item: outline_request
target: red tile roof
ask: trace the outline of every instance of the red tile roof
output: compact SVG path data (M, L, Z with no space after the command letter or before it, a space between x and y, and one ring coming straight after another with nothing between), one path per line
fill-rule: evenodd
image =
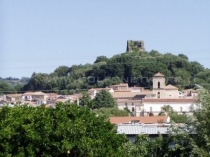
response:
M22 95L47 95L49 94L39 91L41 92L27 92Z
M143 116L141 117L110 117L109 120L112 124L118 124L127 123L131 123L131 121L139 121L139 123L151 124L154 123L165 123L167 122L167 118L169 117L165 116Z

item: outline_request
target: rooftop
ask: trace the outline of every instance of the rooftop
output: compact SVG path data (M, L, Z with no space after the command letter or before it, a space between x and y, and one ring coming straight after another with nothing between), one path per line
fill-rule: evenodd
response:
M153 125L149 125L133 124L119 124L117 128L117 132L120 134L134 135L143 134L152 134L150 135L159 134L168 134L168 133L170 130L170 126L163 126Z
M159 72L155 74L154 77L163 77L165 76L161 73Z
M133 121L140 123L148 124L161 123L167 123L167 121L169 117L167 116L143 116L139 117L110 117L109 119L112 124L116 124L131 123Z
M45 93L44 93L40 91L38 92L27 92L22 95L49 95Z
M178 88L170 84L166 86L165 85L165 89L170 89L168 90L173 89L178 89Z

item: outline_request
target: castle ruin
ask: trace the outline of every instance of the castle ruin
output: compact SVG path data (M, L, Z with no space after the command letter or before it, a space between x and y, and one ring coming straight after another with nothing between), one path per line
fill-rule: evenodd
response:
M128 52L137 51L145 51L144 45L144 41L138 41L128 40L127 43L127 47L126 51Z

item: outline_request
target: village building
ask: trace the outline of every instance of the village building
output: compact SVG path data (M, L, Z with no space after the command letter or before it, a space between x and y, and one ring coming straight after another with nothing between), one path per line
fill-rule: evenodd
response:
M22 95L22 101L27 103L28 102L36 102L34 103L38 105L45 104L46 104L47 99L49 96L49 95L40 91L41 92L27 92Z
M150 116L134 117L130 116L126 117L126 116L124 117L109 117L110 124L111 123L116 125L119 124L137 124L135 123L142 124L165 124L170 123L170 117L168 116Z
M162 110L164 106L169 106L176 112L180 114L187 113L187 114L191 114L196 108L196 101L197 91L192 89L181 91L178 90L178 88L170 84L166 85L165 81L166 83L165 76L159 72L153 76L153 86L152 90L146 90L142 87L135 87L135 93L132 89L133 87L128 87L128 84L122 84L110 86L114 91L110 92L115 100L116 100L118 108L120 109L124 109L125 108L129 109L133 116L146 116L150 114L151 113L154 115L158 115Z
M166 116L145 116L143 117L110 117L109 120L112 124L116 125L118 134L125 134L131 142L134 142L139 134L144 134L148 135L151 139L154 138L158 137L160 133L164 138L164 136L168 136L170 129L170 117Z

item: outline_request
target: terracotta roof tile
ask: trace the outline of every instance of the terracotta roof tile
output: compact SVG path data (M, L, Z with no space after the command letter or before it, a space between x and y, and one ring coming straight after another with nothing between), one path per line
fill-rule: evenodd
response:
M45 93L40 91L41 92L27 92L22 95L49 95Z
M148 90L142 90L144 91L135 92L121 91L119 91L111 93L114 98L117 99L123 99L128 98L126 99L133 98L142 98L142 96L148 95L152 94L152 91Z
M118 124L127 123L131 123L131 121L139 121L139 123L142 123L149 124L162 122L165 123L167 122L167 118L169 117L166 116L144 116L140 117L110 117L109 120L112 124Z
M112 95L115 99L120 98L130 98L134 97L138 94L140 94L140 92L115 92L111 93Z

